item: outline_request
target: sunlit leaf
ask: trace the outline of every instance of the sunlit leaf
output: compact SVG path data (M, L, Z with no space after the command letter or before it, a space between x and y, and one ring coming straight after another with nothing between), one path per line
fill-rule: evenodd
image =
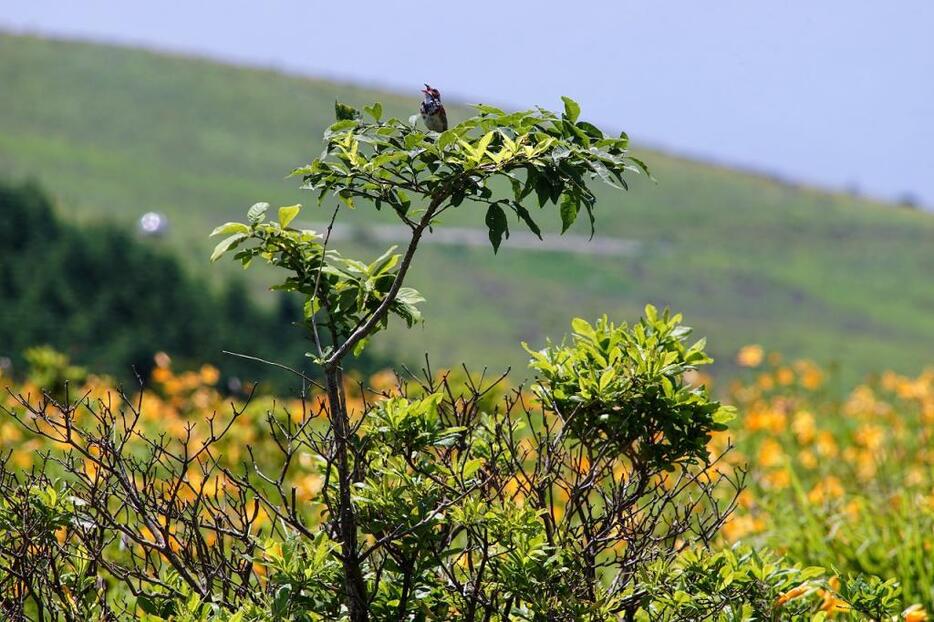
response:
M278 210L278 217L279 223L282 228L287 228L292 221L299 213L302 207L299 203L294 205L281 207Z

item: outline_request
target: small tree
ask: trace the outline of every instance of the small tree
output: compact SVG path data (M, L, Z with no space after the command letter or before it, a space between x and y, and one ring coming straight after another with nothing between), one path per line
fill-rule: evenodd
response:
M418 130L412 118L408 124L393 118L383 122L380 103L364 109L373 122L365 122L356 110L337 103L337 121L325 131L326 147L321 157L291 173L304 179L303 188L318 192L319 202L330 194L351 209L359 198L372 202L377 210L388 206L412 232L404 253L396 254L393 247L371 264L343 257L328 247L330 228L323 236L313 231L288 229L301 206L279 207L278 222L263 223L268 204L258 203L248 211L249 223L227 223L213 233L228 236L215 249L212 260L243 245L235 257L247 265L258 256L291 274L279 287L306 295L305 319L318 350L313 359L323 367L334 434L338 474L337 522L342 547L348 602L354 622L365 619L366 592L360 565L356 516L352 496L353 475L350 423L342 391L341 368L347 354L360 352L374 333L385 327L391 312L411 325L421 318L416 305L424 299L413 289L402 286L423 235L445 212L468 202L486 205L485 222L494 252L509 235L508 211L540 238L541 230L523 201L534 194L541 208L550 203L558 205L564 232L575 222L582 208L588 214L593 233L595 198L587 183L593 177L618 188L627 188L626 173L649 172L641 161L628 154L628 136L610 137L586 121L579 121L580 105L565 96L565 113L560 116L542 109L508 114L492 106L478 105L479 114L440 134ZM512 185L512 197L496 197L490 183L501 176Z

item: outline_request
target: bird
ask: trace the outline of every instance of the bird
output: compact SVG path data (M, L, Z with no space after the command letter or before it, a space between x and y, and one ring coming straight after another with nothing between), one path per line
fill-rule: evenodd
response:
M426 83L422 92L425 96L420 108L421 117L428 129L437 132L442 132L448 129L448 123L445 109L441 102L440 92Z

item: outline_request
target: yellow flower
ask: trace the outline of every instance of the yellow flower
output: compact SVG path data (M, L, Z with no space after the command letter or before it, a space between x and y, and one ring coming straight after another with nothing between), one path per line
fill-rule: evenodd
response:
M856 432L853 439L860 445L872 450L878 449L882 444L885 438L885 430L880 426L869 424L863 424Z
M207 385L213 385L217 383L220 377L220 373L218 369L211 365L203 365L200 370L200 381Z
M765 439L759 449L757 459L759 465L766 467L776 466L780 464L784 461L784 451L779 443L772 439Z
M782 468L771 472L766 475L763 482L767 487L780 490L788 487L791 483L791 477L789 471L786 469Z
M904 620L907 622L923 622L928 620L927 614L923 607L919 604L915 604L906 609L903 613Z
M745 424L750 431L763 430L767 430L775 434L779 434L785 430L787 425L787 417L782 409L760 401L755 406L750 409L749 413L746 417Z
M762 530L764 526L762 521L747 514L739 514L733 513L723 525L722 532L728 541L734 542L748 535Z
M806 449L799 452L798 457L798 462L807 469L813 469L817 467L818 461L816 457L812 451Z
M860 480L867 481L872 479L875 477L877 470L877 463L874 454L868 450L862 450L857 453L857 475Z
M297 489L301 499L306 500L313 498L319 493L323 485L323 480L319 475L309 474L300 479Z
M171 372L168 368L160 367L156 367L152 372L152 380L159 384L165 384L172 376Z
M838 452L837 444L831 433L826 431L823 431L818 434L816 442L816 450L819 455L825 457L835 457Z
M796 436L799 443L804 444L808 444L812 442L816 433L815 417L809 412L805 411L799 411L794 416L792 423L792 429Z
M908 468L907 474L905 478L906 483L911 486L918 486L924 483L925 479L925 473L919 466L915 465Z
M764 349L759 345L755 344L751 344L741 348L738 353L736 360L738 365L751 368L758 367L762 362L764 358Z
M811 361L803 360L795 362L795 368L800 377L801 385L806 389L811 390L815 390L821 387L824 381L824 374L816 364Z
M845 492L840 480L833 476L828 476L816 484L808 494L808 500L814 504L820 504L828 500L841 497Z

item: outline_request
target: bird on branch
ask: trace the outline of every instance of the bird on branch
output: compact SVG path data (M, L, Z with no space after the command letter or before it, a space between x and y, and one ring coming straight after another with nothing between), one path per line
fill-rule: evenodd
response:
M422 92L425 96L420 108L421 117L428 129L437 132L442 132L448 129L448 123L445 109L441 102L440 92L426 83Z

